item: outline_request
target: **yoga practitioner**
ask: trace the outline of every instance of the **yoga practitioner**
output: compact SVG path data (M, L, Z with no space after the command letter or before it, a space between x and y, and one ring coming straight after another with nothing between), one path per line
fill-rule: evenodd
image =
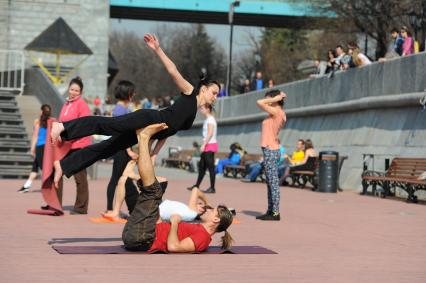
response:
M49 104L45 104L41 106L41 110L40 117L34 120L33 127L33 135L32 135L30 152L34 159L31 172L27 180L23 186L18 192L27 193L29 190L33 181L37 178L39 167L42 171L44 149L46 140L47 123L51 115L51 108Z
M271 90L265 94L265 98L257 100L257 104L261 109L269 114L269 116L263 120L261 132L261 147L262 149L267 187L268 205L267 212L263 215L255 217L256 219L278 221L280 220L279 206L280 202L280 191L278 173L278 162L280 158L280 144L278 136L281 128L283 127L286 121L286 115L283 109L284 101L286 94L279 90Z
M154 168L151 161L149 149L149 141L154 135L162 130L167 129L167 125L163 123L148 126L143 129L138 131L137 137L139 140L139 151L138 168L141 179L140 186L140 194L134 209L127 222L122 233L122 237L125 247L130 250L152 251L159 250L182 253L187 252L200 252L206 250L210 244L212 235L219 232L226 232L222 239L222 248L227 249L231 247L232 238L227 230L232 223L233 216L226 206L220 205L215 208L206 207L206 211L200 216L201 224L192 224L181 222L181 217L178 215L171 215L170 222L161 222L159 211L159 207L164 192L155 176Z
M159 207L161 220L166 221L170 221L171 215L178 214L182 219L182 221L188 222L192 222L199 216L205 212L205 208L207 204L207 200L202 192L198 189L194 188L190 196L188 205L178 201L166 200L162 201ZM134 168L136 164L136 161L132 160L127 163L126 169L125 167L122 175L118 181L118 184L115 193L113 210L102 214L103 217L114 221L120 221L119 214L127 191L125 187L126 182L134 180L141 183L140 176L134 173ZM164 193L168 183L166 178L158 176L156 177ZM135 203L131 203L133 208L136 202L136 200Z
M196 87L192 85L180 74L175 65L168 57L161 48L159 42L155 36L148 34L143 37L149 48L151 48L160 59L169 74L182 94L173 105L162 110L143 109L124 115L117 117L103 117L95 116L78 119L64 123L53 123L51 136L53 144L59 138L66 140L72 140L78 138L95 134L108 135L112 137L105 141L95 144L54 163L55 171L54 181L56 185L62 174L69 176L89 166L100 159L107 158L118 151L129 147L137 143L135 130L140 129L152 124L161 123L166 123L168 128L154 135L153 139L158 141L150 155L156 155L164 143L166 138L173 135L178 131L190 129L195 118L198 107L206 104L210 105L214 103L220 90L219 82L202 79Z

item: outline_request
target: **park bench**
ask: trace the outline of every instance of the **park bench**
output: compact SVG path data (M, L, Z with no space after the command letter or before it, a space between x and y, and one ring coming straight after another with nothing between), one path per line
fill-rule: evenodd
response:
M182 169L189 169L190 163L190 161L194 153L194 152L193 148L189 150L169 151L169 157L162 159L162 166L169 167L174 167Z
M360 194L367 194L368 189L371 185L373 195L375 195L377 190L377 186L381 187L383 190L382 198L395 193L395 189L399 188L403 190L408 194L407 201L410 202L417 202L417 196L414 194L419 190L426 190L426 180L418 180L419 176L426 171L426 158L408 158L398 157L393 159L389 169L384 172L368 170L365 170L362 174L362 184L363 190Z
M236 165L228 165L224 166L224 176L227 177L231 176L235 178L239 177L237 176L239 175L243 178L245 177L247 173L246 169L248 164L252 162L258 162L262 158L262 154L246 154L240 159L240 164Z

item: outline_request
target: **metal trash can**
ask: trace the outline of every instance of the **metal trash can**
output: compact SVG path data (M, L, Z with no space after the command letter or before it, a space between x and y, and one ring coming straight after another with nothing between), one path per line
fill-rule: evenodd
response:
M319 175L318 192L336 193L338 188L338 177L339 167L338 169L339 153L337 152L331 151L319 152Z

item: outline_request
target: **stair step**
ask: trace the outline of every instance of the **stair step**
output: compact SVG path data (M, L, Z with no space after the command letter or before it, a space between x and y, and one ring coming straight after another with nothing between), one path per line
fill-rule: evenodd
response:
M0 111L0 120L7 119L21 119L21 114L18 112L9 112L1 113Z
M30 174L31 168L29 169L23 168L25 169L17 168L10 168L12 169L0 170L0 179L10 179L8 178L15 179L23 179L28 178L29 174Z
M5 164L5 163L9 164L11 162L16 162L31 163L33 162L33 158L30 154L14 153L3 153L1 154L0 155L0 164Z
M13 145L24 145L29 147L30 145L30 144L29 140L20 138L0 138L0 145L8 145L6 146Z
M26 140L28 138L26 133L24 132L17 133L15 132L0 132L0 139L3 138L9 138L22 139Z
M24 126L23 121L18 119L5 120L1 120L0 118L0 126Z
M11 133L15 134L16 133L26 133L25 130L26 130L25 127L20 126L16 126L12 125L12 126L5 125L1 125L0 128L0 133Z
M27 145L6 145L0 144L0 154L7 153L7 152L12 153L28 153L30 149L31 148Z
M0 100L0 108L13 108L17 107L17 102L15 101L4 101Z
M15 107L0 107L0 114L18 114L19 112L19 108Z

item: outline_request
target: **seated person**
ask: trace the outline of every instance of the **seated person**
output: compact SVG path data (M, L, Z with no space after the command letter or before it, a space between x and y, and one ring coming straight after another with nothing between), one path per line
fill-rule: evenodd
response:
M229 165L236 165L240 164L241 159L245 153L245 151L244 151L239 143L234 143L230 145L230 149L231 151L228 157L228 158L223 159L219 160L219 161L216 167L216 173L219 174L223 174L223 172L224 166Z
M198 167L200 160L201 153L200 146L195 140L193 143L193 147L194 151L190 161L189 164L189 171L192 172L198 172Z
M278 169L279 171L280 185L285 184L285 177L289 175L290 166L292 165L294 166L303 162L305 154L305 142L303 139L299 139L296 145L296 149L292 154L291 158L289 158L289 156L285 154L285 160Z
M205 208L207 205L207 200L204 194L198 189L194 188L191 193L188 205L178 201L166 200L162 201L159 207L161 220L166 221L170 221L171 215L178 214L182 219L182 221L189 222L194 221L197 217L205 212ZM140 176L134 173L134 168L137 162L131 159L128 163L119 180L115 193L113 210L106 213L102 213L102 216L107 219L120 222L120 210L125 198L125 185L128 178L140 182ZM168 183L166 178L158 176L156 177L159 182L164 195L164 193ZM138 184L139 188L140 184Z
M221 232L226 232L222 239L222 248L227 249L231 247L232 238L227 230L232 223L233 215L226 206L220 205L215 208L207 207L204 213L200 216L201 222L200 224L181 223L181 217L178 215L171 215L170 222L162 222L159 216L159 206L161 202L163 194L160 184L156 178L150 156L149 147L149 141L153 135L167 128L166 123L154 124L137 131L137 135L139 146L138 170L141 178L140 187L140 193L135 207L127 221L122 234L122 238L125 248L129 250L142 251L150 251L161 250L171 252L184 253L201 252L207 249L211 241L211 237L216 233Z
M245 170L248 172L245 177L245 178L241 179L242 182L255 182L257 178L261 173L263 168L263 158L257 162L253 162L248 165L248 170ZM285 168L286 164L288 163L285 157L286 156L285 152L287 151L285 149L281 144L280 149L280 158L278 162L278 166L279 166L278 170L284 172L284 171L285 170L280 168ZM279 173L279 178L283 173L280 175Z
M314 171L315 169L315 162L318 156L315 150L314 149L312 141L309 139L307 139L304 144L305 149L304 158L302 162L290 166L288 170L287 169L285 173L280 179L280 184L284 183L285 182L285 178L295 171Z

